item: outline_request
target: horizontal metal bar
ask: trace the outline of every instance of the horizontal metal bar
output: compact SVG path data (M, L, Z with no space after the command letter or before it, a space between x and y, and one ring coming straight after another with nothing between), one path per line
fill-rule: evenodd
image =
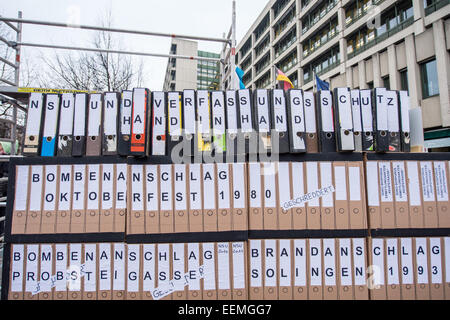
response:
M26 112L28 111L28 109L24 107L17 103L17 101L6 97L4 95L0 94L0 101L3 101L3 103L9 103L13 105L13 107L16 107L20 109L21 111Z
M8 84L12 86L16 86L16 84L6 79L0 78L0 82L1 81Z
M12 45L11 46L11 41L10 41L5 38L1 36L0 37L0 41L4 42L6 44L11 47Z
M204 37L185 35L180 35L164 33L153 32L136 30L131 30L116 28L111 28L94 26L86 25L79 25L63 23L37 20L0 17L0 21L19 22L26 24L32 24L48 26L68 28L76 28L81 29L102 31L122 33L128 33L142 35L155 36L175 38L191 39L196 40L209 41L231 43L231 41L227 39L216 38L208 37Z
M4 20L2 21L15 31L18 32L19 32L19 29L11 23L8 21ZM1 16L0 16L1 19L3 17Z
M0 57L0 61L14 68L17 68L17 66L13 63L8 60L4 59L5 58Z
M204 57L193 56L177 55L168 54L150 53L129 51L115 50L94 48L78 47L74 47L54 45L41 44L21 42L16 45L35 47L48 48L58 49L73 50L84 51L99 52L121 54L138 55L145 56L164 57L184 59L193 60L198 60L219 62L222 60L218 58Z

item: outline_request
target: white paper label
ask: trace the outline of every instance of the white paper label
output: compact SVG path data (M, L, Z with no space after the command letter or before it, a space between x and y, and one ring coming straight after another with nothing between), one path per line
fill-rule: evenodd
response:
M217 242L218 276L218 289L222 290L226 290L230 289L230 262L229 264L230 254L229 243L225 242Z
M26 134L28 136L35 135L39 135L41 125L42 111L44 106L43 103L43 94L34 92L30 94L27 119Z
M263 193L264 201L264 207L267 208L272 208L276 207L276 199L275 176L276 172L275 167L275 163L263 163L263 169L264 189Z
M339 116L339 121L341 129L349 130L353 130L352 108L350 95L350 91L346 88L337 88L337 93Z
M386 101L388 112L388 130L391 132L398 132L400 131L399 126L399 119L398 106L397 95L396 91L393 91L390 90L386 91Z
M287 162L279 162L278 165L278 183L279 207L283 207L283 204L290 200L291 199L290 194L290 180L289 163Z
M391 174L390 162L386 161L380 161L379 164L379 171L381 200L383 202L392 202L393 200Z
M306 162L307 185L307 193L312 192L317 190L318 189L318 163L316 162ZM319 198L309 200L308 205L311 207L318 207L319 205Z
M233 208L245 208L246 204L246 198L247 200L245 185L245 176L244 163L232 163L233 179Z
M332 171L331 162L320 162L320 172L321 188L325 188L331 186L332 184ZM321 197L321 203L322 207L333 207L334 203L333 202L333 193L329 193Z
M142 257L143 261L143 291L147 292L148 291L153 291L155 288L155 244L143 244L143 253ZM184 268L183 270L182 269L184 275Z
M314 96L313 92L304 92L304 101L305 123L305 128L307 133L316 133L317 129L316 128L316 114Z
M226 91L226 101L227 123L228 127L227 129L228 133L237 133L237 115L236 96L236 92L234 91Z
M102 113L102 95L100 94L90 94L89 104L88 109L89 110L88 117L88 136L99 136L100 134L100 128Z
M386 243L387 269L387 284L399 284L399 276L398 253L398 245L397 240L399 240L395 238L393 239L386 239Z
M439 238L429 238L430 244L430 259L431 279L431 283L439 283L439 284L443 283L442 270L442 265L441 250L442 252L441 243L441 239Z
M83 136L83 138L86 134L85 132L86 124L86 94L75 94L75 100L74 121L74 130L73 132L74 136Z
M338 254L339 260L339 271L340 282L342 286L352 286L352 261L351 239L339 239L339 250Z
M100 172L100 168L98 164L96 165L88 165L88 194L87 209L91 210L95 210L99 209L99 188Z
M116 164L116 191L115 208L118 209L125 209L127 204L127 165L128 164Z
M189 290L200 290L200 274L198 274L197 270L199 270L199 257L200 259L199 244L197 243L188 243L188 253L187 257L188 261L189 285Z
M204 195L203 202L203 208L206 209L215 209L215 199L216 195L215 186L215 179L214 164L209 163L207 164L203 164L203 191Z
M399 96L400 102L399 100L400 105L401 119L401 124L402 132L410 132L409 112L410 106L410 99L408 95L408 91L399 91Z
M30 292L34 294L40 288L37 288L38 274L39 247L39 245L27 245L26 256L26 262L25 285L25 292Z
M59 135L72 135L73 129L73 121L74 109L75 99L73 93L63 93L62 96L61 109L59 123L60 123L59 130Z
M24 274L24 245L18 244L12 244L12 254L11 259L12 257L11 272L11 286L10 288L11 292L23 292L23 283L25 275Z
M181 120L181 98L179 92L168 92L168 120L169 134L172 136L181 136L181 125L182 127Z
M218 198L218 207L221 209L230 209L230 186L231 180L230 182L229 176L228 163L217 163L217 178L218 194L217 192Z
M294 242L294 286L306 286L306 276L307 272L306 263L306 240L302 239L295 239Z
M334 168L335 182L335 187L336 191L335 195L335 199L341 201L339 200L346 201L347 199L347 192L346 171L346 167L344 166L335 166Z
M415 241L416 261L416 265L417 283L422 284L420 283L425 284L429 283L428 274L427 247L427 243L426 238L416 238Z
M432 164L429 160L425 162L420 162L421 173L422 183L422 188L423 200L426 201L435 201L434 188L433 175Z
M441 161L434 161L434 170L436 185L436 191L437 201L440 201L447 202L449 198L448 197L448 189L446 173L445 162Z
M363 238L352 238L353 250L353 262L354 268L353 275L355 280L354 281L355 285L361 286L362 285L366 285L366 268L365 239Z
M153 120L152 118L153 126L153 143L157 142L156 137L165 135L166 131L166 116L165 111L166 101L164 92L159 91L157 92L153 92ZM195 112L194 115L195 117Z
M187 208L186 195L186 178L187 180L186 165L184 164L175 164L174 167L174 177L175 197L174 195L175 203L175 209L178 210L186 210Z
M292 179L293 197L294 199L299 197L305 194L304 185L303 163L301 162L293 162L291 163L292 169ZM295 205L295 207L304 207L304 202L300 202L300 203Z
M361 171L359 166L349 166L348 169L349 181L350 201L361 201L361 189L362 191L361 184Z
M127 244L128 251L127 258L127 273L126 277L127 281L127 292L139 292L140 266L140 244ZM168 252L167 255L168 257Z
M172 165L160 165L160 201L160 210L172 210Z
M265 266L264 270L265 278L264 276L265 282L265 287L277 287L277 259L276 240L265 240L265 250L264 254L265 260Z
M335 239L323 239L323 244L324 266L324 281L326 286L336 286L336 267L335 244Z
M420 187L418 171L418 163L416 162L406 161L407 166L408 182L409 194L409 202L411 206L420 206L421 204Z
M57 172L57 166L55 165L49 165L45 166L45 180L44 203L44 210L51 210L51 211L55 210L56 196L56 185L58 177Z
M57 125L58 121L59 107L60 100L59 95L53 94L48 94L46 98L45 120L44 124L43 137L55 137L56 133Z
M127 90L122 92L122 97L120 109L120 122L119 126L120 128L120 132L125 135L129 135L131 132L131 119L132 115L133 97L133 92L129 90Z
M249 240L250 250L250 287L262 287L262 257L261 244L261 240Z
M322 286L322 260L321 239L309 239L309 263L310 271L309 269L310 281L310 286Z
M114 174L114 169L113 164L102 164L102 185L101 208L104 209L112 209L113 207L113 196Z
M199 125L199 133L202 134L209 134L210 132L210 112L209 95L208 91L204 90L198 90L197 93L197 114Z
M401 249L400 254L401 262L401 266L402 284L414 284L413 261L413 254L414 254L412 246L412 238L401 238Z
M394 185L394 190L395 198L396 202L406 202L408 201L406 185L406 174L405 169L404 162L400 161L393 161L392 164L393 175Z
M279 242L279 276L278 274L279 280L279 286L290 287L291 285L291 241L287 239L280 239Z
M215 290L216 288L215 264L215 260L214 251L215 253L214 243L203 243L203 255L204 277L203 290Z
M212 120L213 130L213 134L216 135L225 134L225 118L224 101L224 97L223 92L219 91L215 91L211 93L212 107L213 113Z
M251 132L253 131L252 124L251 103L250 98L250 94L248 89L244 89L246 90L239 90L238 93L239 110L240 116L240 121L241 131L245 133L246 132Z
M195 106L195 91L193 90L184 90L183 93L183 100L184 122L184 129L186 134L192 134L192 135L196 133L196 122L195 117L196 113Z
M146 109L146 93L145 89L141 88L135 88L133 92L133 100L132 123L132 134L136 135L137 134L145 134L145 127L146 115L145 117Z
M376 114L377 130L380 131L384 130L384 131L388 130L388 109L387 105L386 92L387 90L384 88L377 88L376 87L375 92Z
M232 250L233 272L233 289L244 289L246 286L245 275L246 273L245 266L244 243L245 242L232 242Z
M355 132L361 132L362 130L361 110L360 101L360 91L358 90L351 90L350 93L351 104L352 108L352 112L353 128Z
M374 284L376 286L385 284L384 267L384 252L383 239L378 239L372 238L372 267L373 267L371 276Z
M97 258L96 253L96 244L84 244L84 269L82 270L84 273L84 292L94 292L97 290L96 287L97 276L96 267Z
M69 266L69 270L70 276L68 285L69 291L80 291L81 285L81 264L82 252L82 248L81 244L70 244Z
M143 196L144 198L143 189L143 182L144 178L143 173L143 165L131 165L131 194L132 210L139 211L144 210L144 204Z
M287 132L287 124L286 107L286 103L285 99L284 90L280 89L275 89L271 92L273 92L273 98L274 126L276 131L279 132Z
M29 202L30 200L29 209L31 211L41 211L41 206L43 186L43 182L44 178L43 173L43 166L39 165L39 166L32 165L31 168L31 178L30 197Z
M99 290L111 290L111 263L112 259L111 254L111 243L99 243L99 259L98 257L99 265L98 275L99 281Z
M159 197L158 190L158 180L157 165L145 165L146 175L145 179L146 183L146 211L158 211L158 201Z
M104 125L103 130L105 135L116 135L117 133L117 121L118 103L117 94L115 93L105 93L105 97L104 106L105 110L104 119Z
M258 131L261 132L270 132L269 104L267 90L265 89L259 89L257 90L256 91L256 98L257 120L257 125L259 129Z
M320 92L320 104L321 120L322 126L321 130L324 132L334 132L333 114L332 105L332 100L331 91L327 91L323 90L321 91Z
M16 211L23 211L27 210L28 183L29 181L29 166L19 165L16 168L16 188L14 205ZM21 192L17 192L18 189Z
M55 270L54 274L56 275L55 280L55 291L67 291L67 281L66 276L67 278L68 260L68 244L55 244L55 253L54 257L55 263Z
M363 131L366 132L373 132L373 124L372 111L372 107L371 90L361 90L360 93L360 99L362 118L362 123Z
M174 281L175 286L174 290L184 290L184 280L182 281L177 281L183 279L185 272L185 262L184 260L185 256L184 243L174 243L176 244L172 244L172 251L173 249L172 256L173 268L172 277L171 277Z
M201 183L200 164L191 164L189 165L190 177L189 183L190 201L190 209L193 210L200 210L202 207L202 200Z
M250 207L256 208L261 207L261 170L260 163L250 163L248 164L249 172L249 176L250 198Z
M294 148L299 149L305 148L304 140L300 139L297 135L298 132L305 132L305 120L303 102L303 96L301 90L291 90L289 95L290 103L290 109L289 107L291 122L291 135L293 142Z
M58 206L58 211L65 211L70 210L71 201L72 193L72 182L73 178L72 173L72 165L59 165L60 172L59 179L59 183Z
M113 289L118 291L125 290L125 243L116 243L114 244L113 267Z

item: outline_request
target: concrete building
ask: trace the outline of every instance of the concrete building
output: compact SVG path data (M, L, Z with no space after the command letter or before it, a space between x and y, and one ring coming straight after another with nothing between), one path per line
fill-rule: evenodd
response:
M411 97L411 107L422 106L423 122L426 132L425 137L450 137L450 130L442 130L450 125L450 0L270 0L257 19L237 46L237 64L246 72L243 79L247 88L269 88L274 86L273 64L285 72L296 87L312 91L314 72L334 87L345 86L362 89L383 86L393 89L408 89ZM224 70L225 89L230 85L230 70Z
M181 91L185 89L216 89L218 88L220 76L219 75L220 70L219 63L209 61L182 59L169 58L163 87L163 90L168 91ZM198 56L219 58L219 54L208 52L198 50L198 42L174 38L171 44L170 54L175 54L189 56Z

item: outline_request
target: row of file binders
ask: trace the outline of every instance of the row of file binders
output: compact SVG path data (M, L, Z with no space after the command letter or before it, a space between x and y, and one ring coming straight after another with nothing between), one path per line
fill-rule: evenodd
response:
M13 244L9 253L9 279L7 295L10 300L126 300L155 299L214 300L218 299L237 300L245 299L258 300L408 300L437 300L450 299L450 237L367 238L268 239L233 242L178 243L144 244L107 243Z
M169 156L173 154L191 156L199 153L232 154L327 152L373 151L380 152L410 152L409 99L407 91L395 91L378 88L371 90L351 90L347 88L337 88L332 91L307 92L300 89L291 89L287 91L280 89L266 89L227 91L186 90L179 92L150 91L144 88L136 88L130 91L98 93L30 94L27 123L23 154L28 155L53 156L95 156L102 155L143 156Z

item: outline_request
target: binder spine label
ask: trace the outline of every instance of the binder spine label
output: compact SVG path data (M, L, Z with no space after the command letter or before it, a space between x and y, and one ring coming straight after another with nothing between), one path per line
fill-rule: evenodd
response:
M152 119L153 123L152 134L152 155L165 155L166 135L166 129L165 100L165 96L164 92L153 92L153 98Z

